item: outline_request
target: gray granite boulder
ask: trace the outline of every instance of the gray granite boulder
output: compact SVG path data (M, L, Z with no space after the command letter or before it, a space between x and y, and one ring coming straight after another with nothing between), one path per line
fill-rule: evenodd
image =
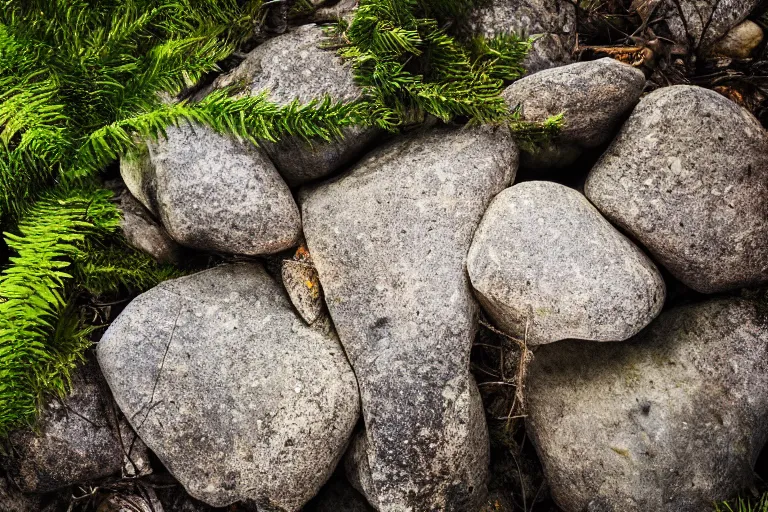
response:
M651 326L627 343L601 344L570 341L545 346L536 351L527 382L527 431L537 447L553 497L564 512L602 511L643 512L649 511L696 512L711 510L713 502L733 497L752 482L754 463L768 436L768 325L764 311L755 303L732 299L688 306L663 313Z
M299 27L290 32L271 39L255 48L238 67L214 81L214 89L233 86L246 89L239 95L267 93L270 100L280 105L286 105L296 99L304 103L327 96L336 101L351 102L362 97L362 89L355 82L350 63L344 63L333 50L321 48L325 38L322 28L312 24ZM331 174L362 154L378 133L377 129L350 127L344 131L343 139L328 143L321 140L314 141L310 144L298 138L288 137L275 144L264 141L263 146L289 186L296 186Z
M320 277L329 311L358 378L366 427L364 450L372 484L364 489L367 499L381 511L469 511L484 497L488 466L488 442L483 410L475 384L468 371L471 346L476 327L477 308L466 276L465 259L474 231L492 197L511 183L517 168L517 149L504 129L433 129L402 137L368 155L348 173L335 180L306 191L301 200L307 243Z
M581 154L582 150L596 147L610 140L615 135L617 127L624 115L636 105L645 86L645 76L640 70L610 58L604 58L596 61L581 62L538 72L516 81L503 92L503 96L510 108L519 108L523 119L532 122L542 122L555 115L563 113L565 117L565 125L558 135L545 147L533 153L524 153L521 162L522 167L536 169L568 166Z
M123 473L124 463L129 464L125 476L144 474L150 470L146 449L118 413L96 363L90 361L73 375L71 393L63 399L51 398L43 408L36 424L36 430L24 429L13 432L8 438L9 456L3 458L1 462L8 475L22 492L44 493L73 485Z
M585 189L586 195L604 215L627 231L650 251L676 278L697 291L708 293L755 285L768 280L768 136L762 126L749 112L715 92L692 86L675 86L658 90L643 98L612 144L589 174Z
M719 39L740 23L745 20L758 4L760 0L663 0L654 17L662 20L676 41L687 46L697 52L705 52Z
M183 278L167 281L136 298L111 325L98 346L98 360L117 402L143 440L193 497L218 507L249 498L259 506L295 512L314 496L332 473L342 455L360 413L356 380L334 333L310 329L296 314L281 288L259 265L243 263L223 266Z
M119 208L122 215L121 228L127 242L133 247L148 254L157 261L161 263L179 263L181 259L182 248L170 237L165 229L155 220L150 212L135 198L128 191L124 191L119 198Z
M249 143L216 133L206 127L184 124L166 129L167 137L149 143L147 151L121 161L121 174L130 192L159 219L170 236L180 244L198 249L248 255L271 254L297 245L301 235L301 223L298 209L289 189L263 151Z
M535 181L521 183L505 190L492 201L476 233L468 255L467 269L476 295L497 326L512 335L522 339L527 331L527 344L536 345L570 338L599 341L620 341L635 335L660 313L665 297L664 281L655 266L642 251L617 230L577 191L556 183Z
M531 73L572 62L571 54L576 42L576 10L574 4L566 0L489 0L480 3L470 16L466 28L471 34L484 36L490 38L497 35L513 33L526 36L538 36L531 51L524 62L524 66Z

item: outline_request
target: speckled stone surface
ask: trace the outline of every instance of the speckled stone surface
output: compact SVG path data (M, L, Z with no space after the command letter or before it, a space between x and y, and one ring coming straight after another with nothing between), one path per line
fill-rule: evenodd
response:
M121 222L121 228L127 242L132 246L148 254L157 261L163 263L180 263L182 249L168 234L166 230L154 219L149 211L129 192L125 191L120 196L119 207L122 215Z
M645 86L645 75L639 70L613 59L606 58L594 61L581 62L541 71L518 80L508 87L502 95L510 108L519 108L523 119L533 122L542 122L558 114L564 114L565 125L550 144L536 152L523 154L522 167L534 169L543 169L555 167L566 167L571 164L583 149L594 148L610 140L615 134L622 117L636 105Z
M110 326L98 346L98 361L119 405L140 436L192 496L214 506L223 506L249 498L261 506L296 512L321 488L342 456L359 416L359 398L354 374L334 333L311 329L296 315L282 288L257 264L230 264L164 283L136 298Z
M167 127L167 137L148 144L148 151L134 158L122 158L121 174L130 192L158 217L171 238L180 244L198 249L248 255L270 254L296 246L301 236L301 223L298 208L289 189L264 152L251 144L218 134L206 127L183 124L178 127Z
M30 493L45 493L76 484L120 474L126 457L136 462L135 468L143 472L148 466L145 448L141 442L134 443L135 435L117 414L108 390L95 362L90 361L73 375L71 393L63 399L52 398L47 401L36 424L38 431L22 429L13 432L7 440L11 456L1 458L0 463L21 490Z
M650 251L655 259L686 285L700 292L709 293L755 285L768 281L768 134L749 112L713 91L691 86L675 86L661 89L643 98L612 144L589 174L585 188L586 195L607 218L627 231Z
M635 245L619 232L576 190L552 182L535 181L521 183L505 190L493 199L476 233L468 256L468 272L478 298L497 326L513 336L526 339L530 346L571 338L598 341L621 341L635 335L660 313L665 297L665 284L654 264Z
M474 230L492 197L511 183L517 168L517 151L507 132L484 129L435 129L400 138L370 154L350 172L330 182L305 191L301 199L307 244L319 273L329 311L360 383L366 430L364 450L370 470L370 485L363 488L368 500L382 511L471 511L484 496L488 467L488 440L482 405L468 370L470 352L476 326L477 308L466 277L465 260Z
M244 87L247 92L240 94L255 94L267 92L270 100L282 106L296 99L303 103L328 96L335 101L350 102L361 98L362 90L355 82L350 64L342 61L333 50L321 48L326 38L321 27L309 24L298 27L290 32L268 40L249 53L243 63L232 71L216 80L213 87L218 88L233 86ZM380 132L376 130L351 127L344 131L344 138L330 143L319 140L309 144L298 138L286 137L276 144L264 142L263 147L290 186L297 186L333 173L361 155Z
M766 440L768 420L768 323L755 303L731 299L703 303L664 312L650 327L628 342L605 344L570 341L543 346L535 352L527 380L527 431L537 447L553 497L564 512L602 511L643 512L698 512L712 509L712 503L731 498L752 483L754 463Z

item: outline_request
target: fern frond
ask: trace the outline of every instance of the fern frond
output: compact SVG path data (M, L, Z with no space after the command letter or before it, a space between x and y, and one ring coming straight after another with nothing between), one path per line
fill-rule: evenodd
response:
M68 269L74 258L86 253L92 241L102 239L114 233L119 227L119 214L110 200L110 192L96 189L63 189L44 197L25 213L15 233L5 233L6 244L17 255L10 258L10 264L0 275L0 437L11 429L31 422L45 392L56 391L62 392L68 387L68 375L74 364L80 358L85 345L83 339L65 339L56 335L58 323L68 308L67 283L72 279Z
M114 293L124 289L134 293L149 289L166 280L183 276L184 272L171 265L159 264L149 256L131 248L120 239L107 246L95 248L87 252L79 253L74 261L74 276L78 286L91 295L97 296Z
M421 119L427 113L446 121L459 117L468 117L473 122L504 124L511 120L511 114L500 96L505 82L521 77L524 72L521 63L530 47L530 41L510 36L478 41L469 49L445 30L443 23L449 19L457 19L466 14L473 4L472 0L362 0L351 24L345 29L340 25L328 34L343 44L338 52L341 57L352 61L356 79L364 88L367 102L369 124L392 129L413 119Z

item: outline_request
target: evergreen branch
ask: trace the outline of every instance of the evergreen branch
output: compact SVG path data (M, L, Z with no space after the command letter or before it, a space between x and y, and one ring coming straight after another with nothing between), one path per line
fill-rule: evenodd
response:
M475 68L486 69L489 76L506 82L515 80L526 74L522 63L531 49L533 41L531 38L523 39L514 34L502 34L490 39L480 36L475 37L472 41L472 51Z
M18 255L9 259L11 263L0 275L0 436L4 436L11 429L31 422L46 392L63 393L68 386L68 375L87 344L81 335L74 338L62 337L57 329L58 322L67 310L67 285L72 276L67 271L73 259L87 252L92 241L102 239L115 232L119 226L119 215L114 205L109 201L110 194L106 191L89 189L64 189L40 199L22 218L15 233L5 233L7 246Z
M131 248L121 239L107 246L95 248L87 252L78 254L74 261L74 277L79 287L91 295L97 296L116 293L122 289L126 289L134 293L149 289L166 280L183 276L184 272L171 265L159 264L148 255Z
M478 39L471 48L466 48L441 26L448 19L456 19L466 14L473 4L472 0L362 0L353 20L346 29L342 23L327 33L342 45L338 52L341 57L352 61L356 79L364 89L369 110L369 124L392 129L413 119L421 119L428 113L446 121L459 117L468 117L473 122L501 124L509 123L513 130L518 127L500 95L506 82L521 77L524 71L521 64L530 48L530 40L522 40L514 36L501 36L490 40Z
M296 101L284 106L279 106L267 100L267 93L235 99L229 96L227 90L219 90L209 95L201 102L192 104L185 102L163 105L147 113L113 123L94 131L78 150L69 177L81 177L94 174L119 157L136 149L136 141L140 139L155 139L165 135L165 127L172 125L178 125L181 121L206 125L220 133L228 134L258 144L261 139L274 142L285 136L296 136L308 141L319 139L328 141L342 137L342 128L365 123L365 104L333 102L328 98L314 100L306 104Z
M558 134L565 124L564 114L560 114L553 116L542 122L537 122L523 121L519 109L515 109L509 122L510 130L518 145L523 150L534 154L541 146Z

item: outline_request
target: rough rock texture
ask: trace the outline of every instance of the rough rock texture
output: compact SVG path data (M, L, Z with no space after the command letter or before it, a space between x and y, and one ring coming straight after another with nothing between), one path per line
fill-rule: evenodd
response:
M126 240L131 246L148 254L160 263L180 263L182 248L171 239L166 230L154 219L149 211L135 198L129 192L125 191L120 196L119 208L122 214L121 227Z
M361 97L362 90L354 81L352 69L339 58L334 51L321 48L324 38L323 29L314 25L304 25L290 32L267 41L249 53L244 62L234 70L216 80L213 87L218 88L242 84L250 94L268 92L270 100L283 106L297 99L302 102L307 102L327 95L335 101L349 102ZM310 145L300 139L288 137L275 144L265 143L264 148L289 185L297 186L312 180L329 175L360 155L378 134L378 130L353 127L344 131L344 139L328 143L319 140Z
M655 13L656 17L662 18L672 34L675 40L692 48L697 51L705 51L715 42L744 20L754 9L758 4L760 0L664 0L659 10Z
M510 108L519 107L525 121L542 122L555 115L564 113L566 124L551 144L532 154L523 154L522 167L537 169L552 167L566 167L578 157L582 149L594 148L610 140L615 133L615 129L622 118L637 102L645 86L645 75L639 70L610 58L606 58L595 61L581 62L553 69L544 70L516 81L504 91L503 96Z
M531 73L571 62L571 53L576 41L576 13L574 4L565 0L490 0L483 3L471 14L467 24L467 30L474 34L490 37L500 34L512 33L528 35L540 35L524 63L525 68Z
M487 431L476 387L468 372L469 355L476 326L476 308L466 275L465 258L474 231L490 199L510 183L517 168L517 150L504 130L469 129L465 130L436 129L400 138L367 156L348 174L306 192L302 201L305 235L322 283L328 307L359 381L367 434L365 451L371 472L371 484L365 491L367 499L381 511L470 511L484 495L488 461Z
M751 483L754 463L766 440L768 420L768 328L765 315L754 303L737 300L719 300L665 312L646 330L632 340L617 344L597 344L571 341L545 346L536 352L527 381L528 431L537 446L554 497L564 512L602 511L643 512L647 511L696 512L711 510L713 502L734 496Z
M282 261L281 275L283 284L294 307L305 322L311 325L321 316L324 310L324 306L319 278L314 265L305 262L290 260Z
M750 20L746 20L733 28L722 38L713 45L711 52L713 55L739 59L743 59L748 58L753 50L762 42L764 35L763 30L760 25Z
M220 267L180 279L165 282L135 299L108 329L98 347L99 362L118 403L145 442L193 497L219 507L250 497L260 506L296 511L315 494L332 473L345 448L359 414L359 401L355 378L335 335L310 329L297 317L279 285L256 264L235 264Z
M664 281L655 266L636 246L620 233L577 191L556 183L535 181L521 183L503 191L491 203L476 233L468 255L468 273L479 300L498 326L507 332L522 339L527 331L527 344L534 345L571 338L599 341L620 341L635 335L661 312L665 297Z
M613 143L590 173L585 188L586 195L600 211L642 243L676 277L695 290L708 293L752 285L768 281L768 136L758 121L745 110L715 92L691 86L676 86L661 89L650 94L641 101Z
M247 255L270 254L295 246L301 237L301 223L298 209L288 188L270 161L261 150L248 143L218 134L206 127L183 124L178 127L170 127L166 130L168 137L148 144L148 152L131 159L124 158L121 164L121 174L130 192L159 218L170 236L180 244L200 249Z
M147 473L148 461L143 443L136 441L135 435L119 416L95 362L89 362L73 375L71 394L62 400L56 398L50 399L43 409L36 424L37 432L27 429L15 431L8 440L11 456L3 459L2 464L8 475L23 492L45 493L72 485L114 475L120 475L125 461L130 459L134 474Z

